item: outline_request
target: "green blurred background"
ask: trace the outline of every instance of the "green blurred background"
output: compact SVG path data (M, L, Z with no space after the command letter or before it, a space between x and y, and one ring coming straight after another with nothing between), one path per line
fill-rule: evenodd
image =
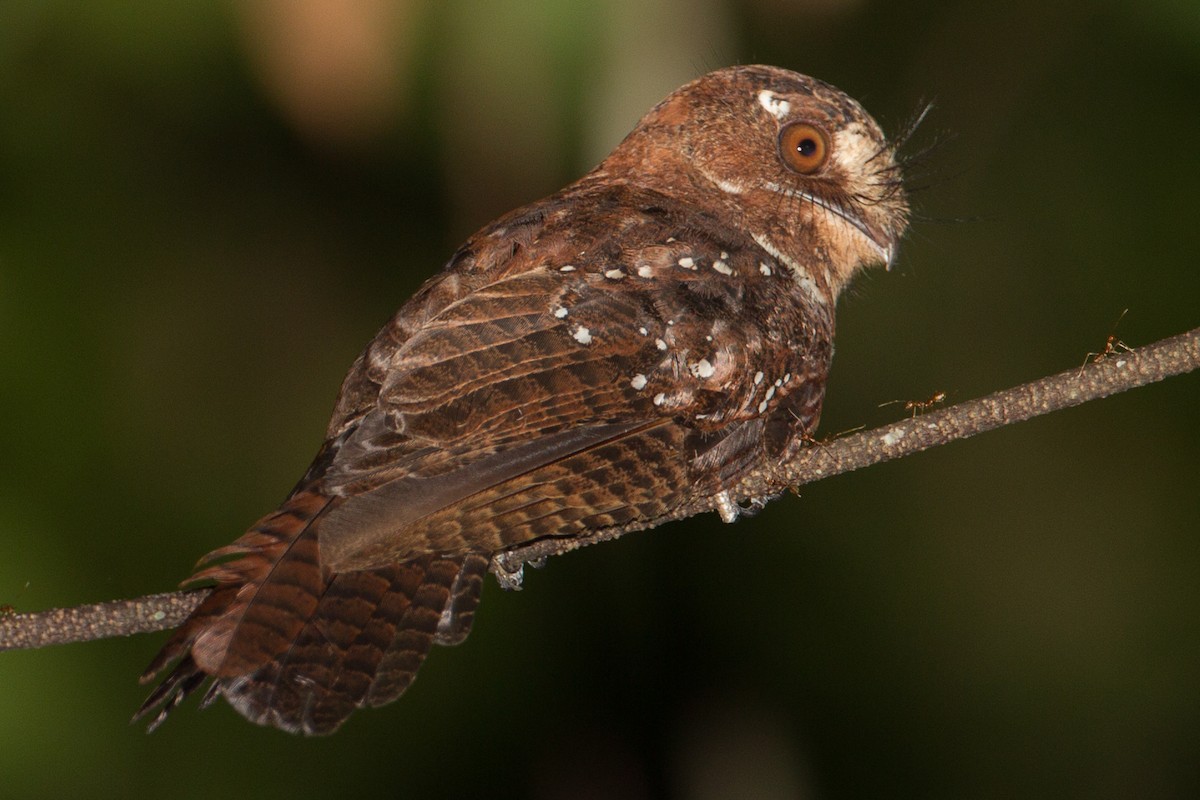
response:
M896 270L866 275L844 299L823 432L884 423L905 413L880 403L946 391L952 403L1077 365L1113 331L1135 346L1200 325L1200 5L1193 0L948 2L843 0L434 2L279 0L72 3L5 0L0 9L0 600L24 611L170 590L205 551L230 541L285 494L315 451L342 374L371 335L470 232L497 214L554 190L595 163L653 103L685 80L727 63L767 62L817 75L847 90L894 132L926 98L938 105L913 146L948 140L935 154ZM187 704L153 737L126 722L145 694L135 679L165 635L0 655L0 798L233 797L825 798L1194 797L1200 790L1200 376L1193 375L814 486L731 528L700 518L554 560L514 595L489 585L468 643L436 651L401 702L356 716L332 739L306 741L246 724L223 703L202 714Z

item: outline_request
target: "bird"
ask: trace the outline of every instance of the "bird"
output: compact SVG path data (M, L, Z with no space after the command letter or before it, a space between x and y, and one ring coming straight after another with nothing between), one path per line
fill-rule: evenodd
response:
M860 104L828 83L775 66L741 65L717 70L685 84L652 108L600 164L559 192L502 216L473 234L375 336L345 376L324 440L312 464L282 504L231 544L205 555L183 586L210 585L212 591L173 633L141 678L160 681L137 714L156 728L183 699L209 681L202 708L221 696L249 721L305 735L332 734L356 709L387 704L405 692L432 646L458 644L469 634L489 567L503 578L505 552L545 538L570 539L624 526L650 527L690 500L704 497L726 522L771 498L732 496L738 478L757 465L786 462L811 440L820 415L833 349L835 302L862 268L892 264L910 216L897 150Z

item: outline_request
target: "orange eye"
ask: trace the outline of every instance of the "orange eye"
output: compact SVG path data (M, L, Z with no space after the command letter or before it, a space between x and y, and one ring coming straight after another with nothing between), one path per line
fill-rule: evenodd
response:
M829 149L827 137L821 130L811 124L800 122L794 122L787 125L780 131L778 140L780 156L787 167L801 174L811 174L821 168L827 160Z

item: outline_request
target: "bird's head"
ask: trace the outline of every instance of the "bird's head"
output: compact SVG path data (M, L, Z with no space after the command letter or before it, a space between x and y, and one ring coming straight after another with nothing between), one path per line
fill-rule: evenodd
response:
M908 219L908 205L894 149L870 115L857 102L828 83L771 66L739 66L710 73L678 89L652 109L598 169L609 178L640 184L733 220L775 258L825 283L834 298L860 268L874 264L891 264Z

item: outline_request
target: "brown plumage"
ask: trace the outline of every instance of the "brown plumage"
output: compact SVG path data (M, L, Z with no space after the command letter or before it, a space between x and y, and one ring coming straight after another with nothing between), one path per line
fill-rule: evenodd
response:
M386 703L403 693L432 644L455 644L467 636L490 560L507 548L542 537L566 537L632 523L650 525L689 498L708 497L732 520L741 500L725 492L749 466L793 454L817 424L830 361L836 296L860 267L889 260L906 225L907 207L892 149L861 106L828 84L777 68L756 66L720 70L686 85L655 107L600 166L555 195L509 214L476 233L372 341L345 378L323 448L288 500L234 543L205 556L190 581L212 581L216 588L164 647L143 678L148 680L179 660L139 713L161 708L151 726L205 680L212 679L206 702L221 694L251 721L309 734L331 733L355 708Z

